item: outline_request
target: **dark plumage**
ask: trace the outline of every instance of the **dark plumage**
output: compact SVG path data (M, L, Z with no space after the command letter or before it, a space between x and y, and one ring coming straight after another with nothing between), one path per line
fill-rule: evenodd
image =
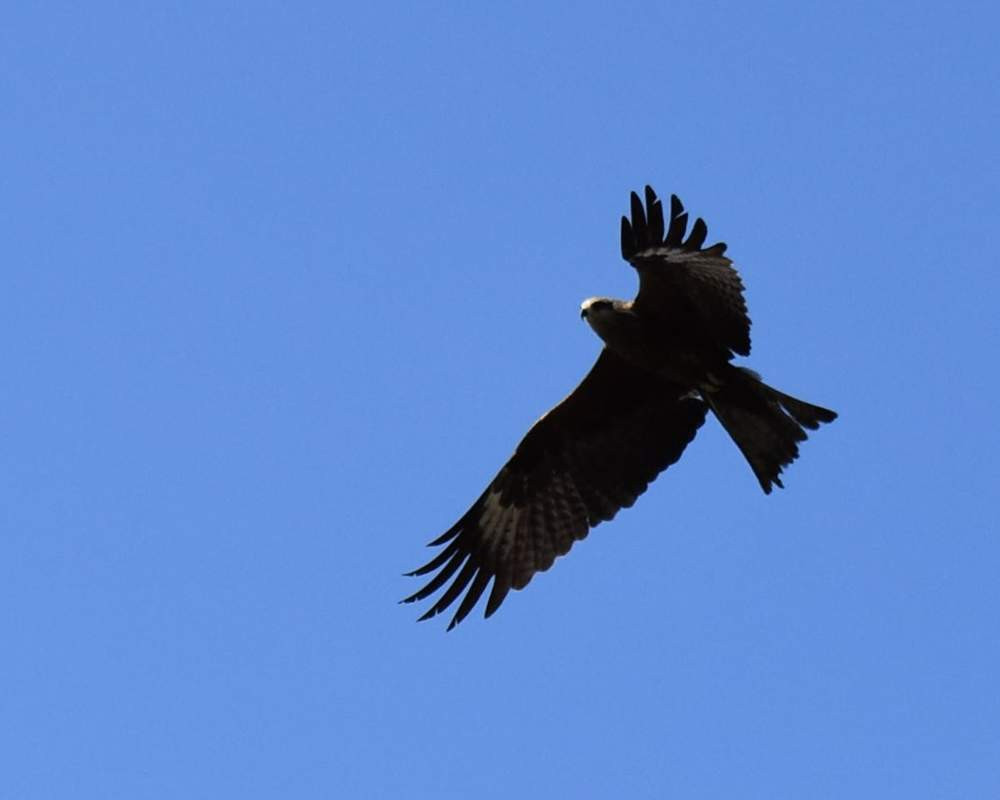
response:
M583 304L582 315L606 343L596 363L577 389L535 423L487 489L457 523L429 545L444 548L435 558L409 575L437 574L404 602L422 600L452 582L421 619L443 612L465 591L448 629L463 620L493 581L484 615L494 614L510 590L524 588L536 572L545 570L594 526L633 504L660 472L678 460L711 409L747 459L765 493L782 484L778 475L796 458L806 430L837 418L835 412L797 400L764 384L754 372L730 364L734 354L750 354L749 324L741 280L720 242L704 249L708 226L697 218L686 240L687 216L679 200L672 195L669 225L664 218L662 205L650 186L645 189L645 204L632 192L631 219L621 218L621 255L639 272L640 286L634 302L593 298Z

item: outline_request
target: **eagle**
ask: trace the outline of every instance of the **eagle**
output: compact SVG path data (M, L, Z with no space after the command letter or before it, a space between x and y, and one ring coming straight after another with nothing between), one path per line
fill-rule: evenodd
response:
M422 601L451 582L420 620L442 613L465 592L448 626L449 631L469 614L492 581L484 615L495 614L511 589L523 589L537 572L546 570L595 526L631 506L661 472L678 460L711 411L742 453L765 494L782 485L780 474L796 459L807 432L838 417L831 410L796 399L765 384L758 373L730 362L750 353L750 324L741 279L721 242L706 247L707 225L698 217L687 234L688 217L678 197L671 195L669 219L653 188L645 186L645 203L632 191L629 216L621 219L621 254L639 275L639 291L632 301L593 296L582 303L581 316L605 344L594 365L574 391L532 425L509 460L465 514L429 546L443 548L431 561L406 575L434 577L402 602Z

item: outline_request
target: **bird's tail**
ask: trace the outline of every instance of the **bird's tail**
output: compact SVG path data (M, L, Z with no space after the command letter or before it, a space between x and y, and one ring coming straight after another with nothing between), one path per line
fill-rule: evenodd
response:
M785 466L793 462L798 457L798 443L808 438L804 428L817 429L821 423L831 422L838 416L835 412L791 397L763 383L759 375L748 369L728 365L720 386L706 386L701 389L702 396L746 458L765 493L770 493L773 485L784 487L779 476Z

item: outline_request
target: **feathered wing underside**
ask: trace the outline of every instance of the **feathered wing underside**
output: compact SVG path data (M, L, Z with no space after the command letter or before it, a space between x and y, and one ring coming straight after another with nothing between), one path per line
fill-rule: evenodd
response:
M466 617L493 581L485 612L487 617L494 613L511 589L523 589L537 572L545 570L596 524L612 519L621 508L630 507L659 473L678 460L702 423L708 407L699 398L683 395L683 389L633 367L605 348L589 374L571 394L536 423L489 486L467 513L431 545L445 547L436 557L410 575L437 574L422 588L403 602L423 600L449 583L447 589L421 619L438 615L465 593L448 629Z
M633 306L641 314L669 320L675 329L687 332L724 350L747 356L750 351L750 322L743 294L743 284L730 259L724 256L726 245L722 242L703 248L708 228L701 218L696 219L685 240L688 216L678 198L672 194L669 224L665 222L662 204L650 186L645 187L645 209L637 193L631 193L631 219L622 216L621 233L622 256L640 273L640 288Z

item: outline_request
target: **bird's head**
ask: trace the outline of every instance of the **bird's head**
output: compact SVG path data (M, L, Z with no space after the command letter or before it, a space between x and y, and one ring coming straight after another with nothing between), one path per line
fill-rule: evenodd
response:
M592 318L607 312L613 311L615 302L613 299L600 297L592 297L585 300L581 305L581 318L591 322Z
M599 336L603 340L607 343L612 344L614 340L621 338L621 334L631 328L635 317L630 302L616 299L600 297L593 297L584 301L581 306L581 316Z

